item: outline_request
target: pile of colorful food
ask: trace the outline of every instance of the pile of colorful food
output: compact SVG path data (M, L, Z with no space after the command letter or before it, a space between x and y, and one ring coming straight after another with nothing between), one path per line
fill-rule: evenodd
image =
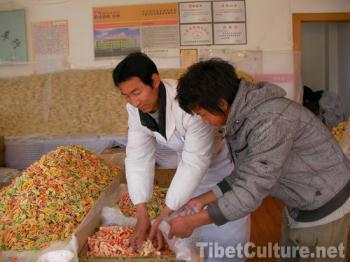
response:
M123 226L113 226L109 227L100 227L99 231L92 236L88 238L88 249L87 256L109 257L122 256L126 257L135 256L160 256L173 255L172 251L167 247L161 252L157 251L154 246L150 240L145 241L142 247L138 251L133 251L129 243L130 239L133 234L133 227L129 226L121 227Z
M79 146L68 146L58 148L45 155L29 167L7 187L3 188L0 192L0 250L28 250L46 248L51 242L68 239L94 204L103 190L120 171L103 160L93 153Z
M152 197L150 201L147 205L147 209L149 217L152 219L156 218L160 214L165 203L165 198L167 190L166 188L161 188L158 186L154 186L153 193ZM133 204L127 192L123 192L120 196L117 201L117 204L125 216L136 216L136 209Z

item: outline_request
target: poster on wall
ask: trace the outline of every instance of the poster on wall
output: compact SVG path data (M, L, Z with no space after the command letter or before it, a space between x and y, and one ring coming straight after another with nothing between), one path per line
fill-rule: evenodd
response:
M27 59L26 26L25 10L10 10L8 11L0 11L0 64L7 63L26 62L28 58Z
M68 24L68 20L57 20L55 21L46 21L34 22L31 27L32 39L33 59L35 63L34 69L36 73L43 73L61 71L69 68L69 45Z
M141 33L142 45L142 49L161 49L166 47L167 48L178 48L179 45L178 26L148 26L146 27L142 27Z
M237 1L217 1L213 2L213 18L214 22L244 22L246 21L245 10L245 1L239 0Z
M198 50L196 49L181 49L180 54L180 62L181 68L187 68L198 61Z
M137 5L93 8L94 45L96 59L104 59L109 57L122 56L134 51L145 49L169 49L178 48L179 42L179 38L178 33L179 29L178 24L178 14L177 3L168 3L164 4L157 4Z
M138 51L141 49L140 42L140 28L127 28L121 27L123 28L112 28L105 30L94 30L95 54L95 58L99 58L110 57L116 56L125 55L131 52Z

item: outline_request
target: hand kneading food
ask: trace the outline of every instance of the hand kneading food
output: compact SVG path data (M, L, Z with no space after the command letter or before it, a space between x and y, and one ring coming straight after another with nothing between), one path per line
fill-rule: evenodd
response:
M134 252L130 244L130 238L132 237L134 229L132 226L112 226L110 227L100 227L99 231L92 236L88 238L88 256L107 257L126 256L124 257L137 256L148 256L173 255L172 251L166 246L163 251L157 251L153 244L150 240L145 241L140 249Z

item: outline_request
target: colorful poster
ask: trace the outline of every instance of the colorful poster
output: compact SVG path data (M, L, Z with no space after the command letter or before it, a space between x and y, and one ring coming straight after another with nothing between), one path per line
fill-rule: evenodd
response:
M95 58L107 57L111 57L121 55L125 55L131 52L141 50L140 39L140 28L126 28L122 27L120 28L114 28L98 30L94 30L95 54Z
M27 53L26 25L25 10L11 10L9 11L0 11L0 64L4 63L25 62L28 60Z
M217 1L213 2L213 18L214 22L242 22L246 21L245 12L245 1L239 0L237 1Z
M182 46L199 45L209 45L213 44L213 40L212 36L213 34L212 29L212 25L211 23L209 24L186 24L180 25L181 44Z
M185 3L179 3L180 23L205 23L212 22L212 15L211 2L187 2Z
M61 71L69 68L70 66L68 61L69 59L69 45L68 20L57 20L55 21L44 21L32 23L31 29L32 31L32 41L33 59L35 63L35 73L43 73Z
M167 47L171 48L179 42L178 30L178 12L177 3L168 3L164 4L155 4L108 7L93 8L94 41L95 49L95 59L125 55L131 52L145 48L159 48L163 49ZM169 42L169 38L174 40Z

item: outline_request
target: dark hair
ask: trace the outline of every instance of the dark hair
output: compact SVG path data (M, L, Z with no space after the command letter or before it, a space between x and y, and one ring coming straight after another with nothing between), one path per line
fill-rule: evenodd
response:
M235 69L230 63L218 58L214 58L209 60L200 62L190 66L188 70L179 80L177 88L177 95L176 99L178 99L180 107L188 113L192 114L192 110L197 107L201 107L209 112L214 113L224 114L223 110L219 107L220 101L222 99L226 100L229 105L232 104L238 89L240 81L236 74Z
M126 56L116 67L113 71L113 79L116 86L120 83L128 80L133 77L138 77L143 83L152 87L152 76L154 73L158 74L158 70L155 64L146 54L139 52L133 52Z

